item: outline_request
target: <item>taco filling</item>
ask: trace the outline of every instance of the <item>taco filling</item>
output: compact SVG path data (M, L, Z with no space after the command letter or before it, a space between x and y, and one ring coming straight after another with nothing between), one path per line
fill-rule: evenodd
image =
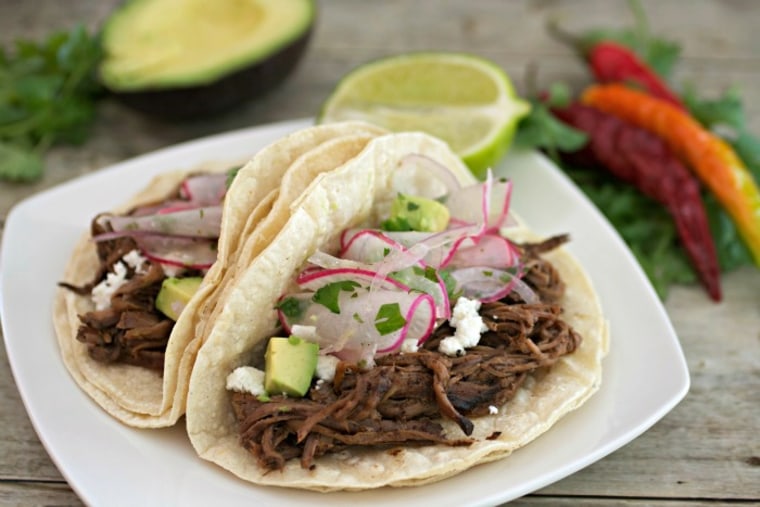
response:
M511 241L501 234L515 224L508 212L512 187L509 181L495 181L489 176L484 183L461 187L450 177L447 194L433 198L398 194L383 217L381 228L348 229L341 234L338 255L317 251L296 278L294 289L281 297L276 307L284 336L269 339L263 370L248 365L237 368L226 378L241 443L265 470L282 470L288 460L298 459L303 469L312 469L318 457L348 449L388 449L428 445L465 446L473 444L473 418L497 415L525 384L537 381L556 361L580 347L581 337L561 316L565 286L558 271L543 255L569 240L565 235L534 243ZM451 420L460 429L453 433L440 423ZM431 167L441 179L442 168ZM500 437L497 430L486 439Z
M76 339L86 344L89 356L99 362L129 364L163 372L165 353L174 324L183 308L200 284L201 279L216 260L217 243L220 233L223 201L231 173L199 174L187 177L167 199L134 208L124 215L100 214L91 221L91 238L96 247L99 266L91 281L80 286L63 282L58 285L91 299L95 309L81 314Z

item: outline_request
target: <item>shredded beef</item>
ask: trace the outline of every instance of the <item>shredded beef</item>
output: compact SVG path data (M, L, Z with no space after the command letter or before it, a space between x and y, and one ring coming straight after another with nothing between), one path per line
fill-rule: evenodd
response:
M155 308L155 300L165 276L163 269L159 264L147 261L141 274L128 267L127 282L117 289L111 297L111 306L103 310L94 310L79 316L81 323L76 336L77 340L86 344L90 357L100 362L113 363L125 363L163 372L165 351L174 322ZM89 296L93 288L101 282L123 256L138 247L131 237L122 237L110 240L96 242L97 253L100 264L91 281L81 286L77 286L63 282L58 285L83 296ZM99 216L92 220L91 231L93 237L108 231L101 223Z
M289 459L299 458L302 468L311 468L318 456L356 446L368 446L393 452L393 447L438 444L458 446L472 444L473 418L489 415L493 407L504 407L532 372L550 367L564 355L571 353L579 346L581 338L561 317L561 308L557 303L565 288L555 269L539 255L565 242L567 237L556 237L541 243L521 245L526 272L524 278L538 294L541 303L528 304L513 296L481 306L480 313L488 330L482 336L479 344L458 357L449 357L437 352L440 341L455 331L447 325L439 327L418 352L386 355L377 358L375 367L365 370L345 362L339 363L333 383L315 382L306 398L298 399L276 396L263 402L248 393L232 393L232 403L239 425L241 444L253 454L264 469L280 470ZM439 421L443 418L454 421L464 434L459 437L445 434Z

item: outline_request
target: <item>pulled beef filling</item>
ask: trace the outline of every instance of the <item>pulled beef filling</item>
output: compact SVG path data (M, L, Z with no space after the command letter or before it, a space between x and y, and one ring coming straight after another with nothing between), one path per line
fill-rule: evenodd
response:
M353 364L340 362L333 383L315 382L305 398L297 399L275 396L265 403L247 393L231 393L242 445L252 453L264 469L280 470L288 459L299 458L302 468L314 467L314 458L354 446L389 447L440 444L452 446L470 445L473 424L470 418L484 416L513 398L519 388L531 373L551 366L564 355L571 353L579 346L581 338L561 317L562 309L557 303L564 291L564 285L554 267L539 255L567 241L567 236L559 236L537 244L523 244L521 250L526 272L523 278L539 296L540 303L527 304L513 293L500 301L482 304L480 313L488 329L481 337L479 344L458 357L450 357L438 352L439 341L455 332L447 324L437 329L418 352L388 355L377 358L375 367L363 371ZM460 439L447 437L438 421L442 418L454 421L464 433Z
M163 372L165 351L174 322L155 308L155 300L165 277L163 268L158 264L147 260L141 274L128 267L127 282L116 290L111 297L111 306L103 310L94 310L79 316L81 323L76 336L77 340L86 344L90 356L97 361L108 363L125 363ZM96 285L101 282L123 256L137 248L135 241L128 237L96 242L99 267L91 282L79 287L62 281L59 285L80 295L88 297ZM91 231L93 237L107 231L98 221L99 216L92 220Z

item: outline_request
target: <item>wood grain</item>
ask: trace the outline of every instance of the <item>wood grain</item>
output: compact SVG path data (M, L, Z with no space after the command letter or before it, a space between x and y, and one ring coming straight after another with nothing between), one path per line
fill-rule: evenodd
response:
M492 59L507 70L521 93L525 93L527 68L537 66L539 87L560 79L578 88L589 80L587 71L571 51L548 36L543 26L550 17L557 17L567 28L578 32L593 26L622 26L631 22L624 0L525 0L521 1L483 0L463 2L455 0L385 1L327 0L319 2L319 21L305 59L288 81L263 99L240 107L237 111L210 120L170 125L139 115L110 100L102 104L91 138L84 146L55 148L47 158L47 172L40 182L27 186L0 184L0 221L12 206L29 195L123 159L183 141L224 131L288 119L312 116L342 75L357 65L387 54L430 49L473 52ZM640 438L586 469L514 503L529 506L560 505L664 506L750 504L760 502L760 272L749 267L724 277L725 301L713 305L696 286L673 289L666 307L681 340L691 372L693 386L684 401ZM741 88L753 132L760 133L760 38L756 31L760 2L749 0L644 1L652 31L680 42L683 56L673 80L677 86L695 82L703 94L715 95L734 84ZM0 505L80 505L35 434L21 402L4 350L0 351ZM96 27L119 1L55 0L3 0L0 21L0 43L6 44L17 37L40 37L55 29L65 29L80 21Z

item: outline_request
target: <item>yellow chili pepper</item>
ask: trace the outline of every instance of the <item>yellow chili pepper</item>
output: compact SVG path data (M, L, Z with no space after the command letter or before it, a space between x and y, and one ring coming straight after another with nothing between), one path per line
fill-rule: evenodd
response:
M687 165L716 197L735 223L739 232L750 250L756 264L760 267L760 190L751 173L729 145L703 127L690 115L665 101L619 84L589 86L582 95L582 102L632 123L657 135L666 142L675 155Z

